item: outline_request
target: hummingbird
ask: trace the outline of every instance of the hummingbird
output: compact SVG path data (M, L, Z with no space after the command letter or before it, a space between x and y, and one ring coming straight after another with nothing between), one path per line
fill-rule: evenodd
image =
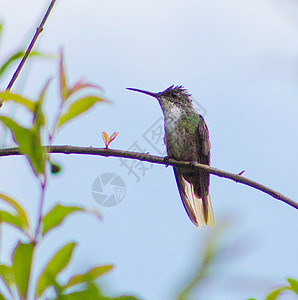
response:
M208 128L202 115L197 112L192 105L191 94L182 86L175 86L173 85L161 92L155 93L144 90L133 88L127 88L127 89L145 94L153 97L157 99L163 112L165 133L164 141L166 145L167 153L167 157L177 160L196 162L203 164L210 165L210 144ZM209 191L210 177L209 173L198 170L174 167L174 172L178 188L183 205L191 221L201 230L206 225L214 227L214 216Z

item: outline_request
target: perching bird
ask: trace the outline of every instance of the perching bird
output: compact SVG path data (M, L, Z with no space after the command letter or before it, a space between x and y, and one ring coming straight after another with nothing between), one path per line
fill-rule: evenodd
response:
M158 101L164 114L165 136L165 141L168 157L178 160L189 161L196 161L202 164L210 165L210 145L208 129L203 117L193 108L191 96L182 86L172 86L161 92L155 93L133 88L128 89L146 94L155 97ZM210 178L209 173L197 170L174 167L174 171L181 198L185 209L192 222L201 230L206 225L214 227L214 216L209 193L209 184Z

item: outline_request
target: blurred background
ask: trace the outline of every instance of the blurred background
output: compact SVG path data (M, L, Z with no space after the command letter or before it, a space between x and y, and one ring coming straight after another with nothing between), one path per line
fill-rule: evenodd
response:
M214 1L177 0L125 1L92 1L62 0L57 2L35 47L41 52L58 55L60 48L64 49L66 72L71 83L82 78L102 86L113 104L100 104L94 109L65 127L55 140L53 144L104 147L101 136L102 131L120 133L109 148L147 152L154 155L163 155L165 150L159 130L162 126L161 110L157 102L152 98L126 90L127 86L158 92L173 84L185 86L199 105L209 127L212 147L212 166L235 173L245 170L244 176L267 185L297 201L297 149L298 145L297 132L298 93L297 82L298 47L298 2L290 0ZM262 299L274 287L284 284L287 277L297 278L298 263L297 210L258 191L222 178L211 176L211 196L217 224L225 227L224 230L206 228L201 232L190 222L182 205L171 168L112 158L58 154L51 157L63 167L62 173L51 178L46 197L46 211L58 203L95 207L102 213L102 223L87 215L77 215L68 219L61 230L51 233L40 249L40 260L35 262L38 273L49 258L66 241L79 241L75 256L65 274L83 271L97 264L114 263L116 269L99 282L109 295L131 294L143 299L174 299L196 275L199 270L206 243L216 233L217 255L209 269L209 275L191 291L192 299L245 299L251 297ZM50 1L1 0L0 21L4 22L0 53L1 62L18 48L27 46ZM19 200L31 216L32 225L36 223L39 188L24 157L7 157L0 160L0 190ZM13 90L35 99L49 76L55 76L46 99L46 111L49 117L54 116L58 106L58 60L37 58L27 63ZM120 177L121 203L112 207L104 207L95 201L92 194L92 184L106 172ZM2 233L1 258L8 261L19 233L7 227ZM12 68L0 82L0 89L5 89L14 71ZM114 195L114 185L106 184L103 188L103 195ZM18 114L2 106L2 113ZM282 299L294 299L292 295L284 295Z

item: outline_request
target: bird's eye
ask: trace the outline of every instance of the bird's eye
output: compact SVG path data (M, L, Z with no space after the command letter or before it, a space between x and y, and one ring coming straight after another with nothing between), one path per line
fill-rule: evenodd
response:
M178 96L179 95L175 92L172 92L172 96L173 98L177 98Z

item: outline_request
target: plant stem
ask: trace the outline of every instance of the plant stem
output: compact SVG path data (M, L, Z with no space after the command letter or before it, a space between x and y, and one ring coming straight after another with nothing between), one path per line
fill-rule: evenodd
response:
M20 72L24 65L35 43L39 36L42 31L46 21L56 1L57 0L52 0L40 24L37 28L35 33L26 51L24 56L18 66L6 89L6 90L10 90L20 73ZM1 107L1 102L0 105Z
M42 214L43 210L45 197L46 183L47 182L46 178L46 174L45 173L43 180L41 178L40 181L41 191L40 198L38 214L38 221L35 234L34 241L37 243L41 227Z
M54 136L56 132L57 124L62 112L63 106L63 104L65 103L61 102L58 109L55 120L54 121L52 130L49 134L49 145L52 145L52 143Z

